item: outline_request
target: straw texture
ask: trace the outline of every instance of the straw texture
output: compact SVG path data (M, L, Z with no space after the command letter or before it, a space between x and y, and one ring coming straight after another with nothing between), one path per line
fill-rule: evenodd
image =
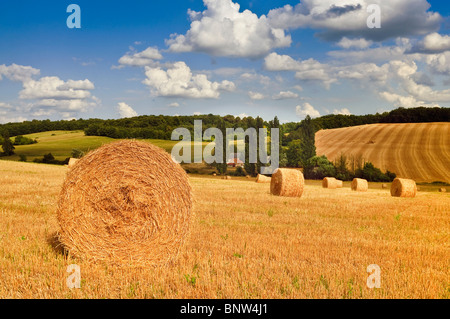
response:
M264 175L258 174L256 179L256 183L271 183L271 177L268 177Z
M298 170L292 169L282 169L278 168L272 175L270 188L271 194L279 196L294 197L301 197L303 193L304 187L304 178L302 172Z
M58 204L57 215L60 227L60 240L72 255L90 261L103 261L107 263L140 267L151 265L163 265L173 260L179 252L188 234L190 228L192 203L191 190L187 175L180 165L174 163L167 152L151 144L132 140L125 140L107 144L87 154L68 172L62 188Z
M322 181L322 186L323 188L336 189L338 187L338 183L336 179L337 178L331 177L325 177Z
M366 192L368 189L368 184L367 180L364 179L354 178L351 184L351 189L354 191Z
M74 158L70 158L70 159L68 163L68 167L72 167L77 163L79 159Z
M395 178L391 185L390 193L391 191L391 196L398 197L415 197L417 193L417 188L416 184L414 180L409 179Z

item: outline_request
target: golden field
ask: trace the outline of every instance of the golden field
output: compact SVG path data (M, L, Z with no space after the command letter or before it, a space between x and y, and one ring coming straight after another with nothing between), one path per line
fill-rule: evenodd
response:
M367 193L352 192L346 182L343 189L331 190L321 188L320 183L307 181L302 198L277 197L270 195L269 184L260 184L244 179L223 180L219 178L190 177L194 195L194 217L190 235L177 261L168 267L141 269L128 269L99 264L90 264L64 255L53 238L58 229L56 205L62 182L67 171L66 167L2 161L0 167L0 298L345 298L450 298L450 197L448 193L420 192L416 198L394 198L374 184ZM67 268L71 264L78 264L81 270L81 289L69 289L66 284ZM369 289L366 285L368 275L366 267L375 263L381 267L381 288Z
M439 181L450 183L450 172L449 168L450 158L450 123L408 123L406 124L374 124L335 129L323 130L316 133L316 146L318 155L325 155L332 161L342 153L348 156L352 155L356 156L360 155L367 161L371 162L383 171L387 170L396 173L398 177L413 179L417 182L430 182Z

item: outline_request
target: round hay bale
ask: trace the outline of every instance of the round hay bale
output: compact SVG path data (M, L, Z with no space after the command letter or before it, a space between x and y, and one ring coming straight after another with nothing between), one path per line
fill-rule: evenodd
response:
M388 187L388 185L384 183L383 185L382 183L382 189L387 189Z
M336 189L338 185L336 178L332 177L325 177L322 182L322 186L323 188Z
M271 177L268 177L264 175L258 174L256 179L256 183L271 183Z
M439 191L440 192L444 193L447 192L446 188L440 188Z
M395 178L391 185L390 193L391 191L391 196L396 197L415 197L417 193L417 188L416 184L414 180L409 179Z
M368 190L368 184L367 180L364 179L354 178L351 184L351 188L353 191L357 191L364 192Z
M343 188L343 181L341 180L337 180L337 188Z
M303 193L304 187L304 179L303 174L301 171L293 169L282 169L278 168L272 175L270 188L271 194L278 196L295 197L301 197Z
M75 158L70 158L70 159L68 163L68 167L72 167L80 160Z
M249 179L252 177L250 175L246 175L246 178Z
M179 164L175 163L167 152L151 144L134 140L125 140L107 144L87 154L68 173L64 182L58 203L57 216L60 227L60 240L72 255L90 261L99 261L112 264L139 267L167 264L177 256L189 232L192 213L192 204L191 187L186 173Z
M222 179L227 180L231 180L231 176L223 176Z
M211 175L215 176L218 174L214 173Z

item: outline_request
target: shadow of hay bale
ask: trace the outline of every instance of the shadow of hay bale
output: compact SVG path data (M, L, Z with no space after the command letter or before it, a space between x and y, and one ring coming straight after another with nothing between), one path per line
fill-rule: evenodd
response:
M46 240L48 245L50 245L55 252L56 254L61 255L67 258L69 256L69 252L65 245L60 241L60 237L59 232L54 232L48 236Z

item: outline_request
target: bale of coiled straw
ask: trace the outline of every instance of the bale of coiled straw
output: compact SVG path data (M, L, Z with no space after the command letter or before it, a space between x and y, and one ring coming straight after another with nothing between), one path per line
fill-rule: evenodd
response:
M343 181L341 180L337 180L337 188L342 188L343 186Z
M446 188L440 188L439 191L440 192L444 193L447 192Z
M383 183L381 187L383 188L381 189L387 189L388 187L388 185L384 183Z
M271 183L271 177L268 177L264 175L258 174L256 179L256 183Z
M367 180L358 178L354 178L351 184L351 188L353 191L357 191L364 192L368 190L368 184Z
M222 179L227 180L231 180L231 176L223 176Z
M337 180L335 178L331 177L325 177L322 181L322 186L323 188L336 189L338 186Z
M390 193L391 191L391 196L396 197L415 197L417 193L417 188L416 184L414 180L409 179L395 178L391 185Z
M270 188L271 194L279 196L294 197L301 197L303 193L304 187L304 179L303 174L301 171L293 169L282 169L278 168L272 175Z
M60 227L60 241L68 249L71 254L84 260L133 267L144 267L154 265L165 265L176 258L189 232L192 213L192 201L191 188L187 175L180 165L174 162L169 154L154 145L134 140L126 140L107 144L87 154L69 171L64 182L58 203L57 216Z
M79 159L74 158L70 158L69 162L68 163L68 167L73 167Z

